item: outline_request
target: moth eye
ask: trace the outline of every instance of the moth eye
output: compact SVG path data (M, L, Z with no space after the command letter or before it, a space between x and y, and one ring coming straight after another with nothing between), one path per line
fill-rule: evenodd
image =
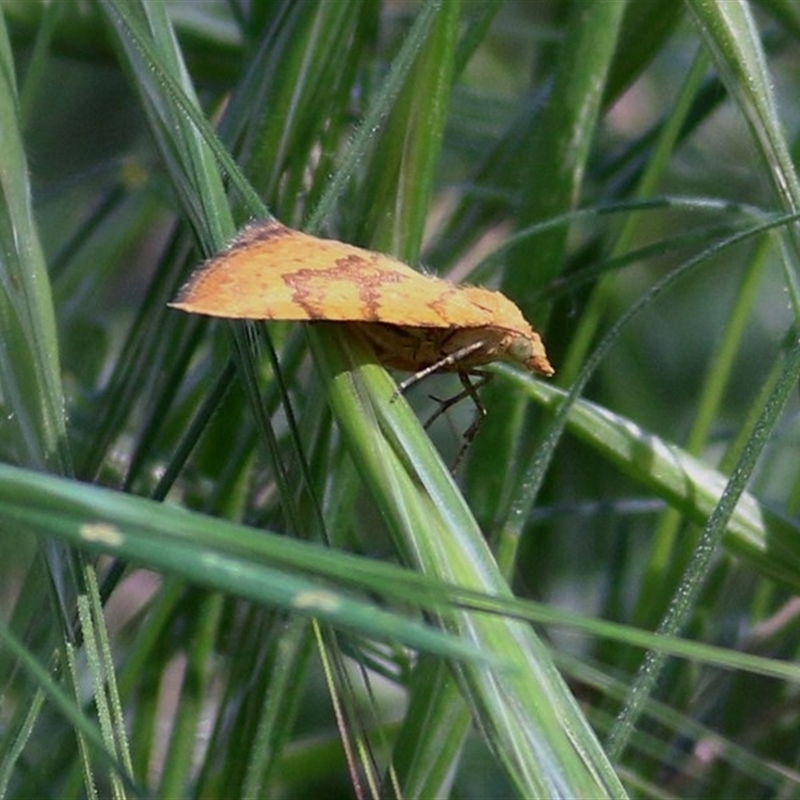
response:
M526 337L518 336L512 339L508 348L508 355L514 360L523 363L527 362L533 356L532 344Z

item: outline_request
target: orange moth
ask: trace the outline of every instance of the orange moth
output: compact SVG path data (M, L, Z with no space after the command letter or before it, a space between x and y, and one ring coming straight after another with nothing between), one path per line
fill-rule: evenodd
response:
M501 293L478 287L462 286L419 272L389 256L338 241L319 238L291 229L272 219L244 226L231 245L196 269L171 306L187 312L231 319L340 322L356 324L375 351L383 366L416 373L399 385L401 390L434 371L457 372L466 391L442 405L444 409L465 396L472 396L482 416L484 411L469 376L486 377L479 368L497 359L520 364L530 371L550 376L554 371L547 358L540 336L532 329L517 306Z

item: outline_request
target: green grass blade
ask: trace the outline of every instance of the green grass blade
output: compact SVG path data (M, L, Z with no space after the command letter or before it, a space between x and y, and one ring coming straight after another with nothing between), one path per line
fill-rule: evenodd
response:
M608 459L622 470L642 482L682 513L699 524L706 521L721 497L729 479L688 453L642 429L631 422L585 400L578 400L570 410L567 421L568 430L597 449ZM724 544L734 553L749 561L754 567L796 591L800 590L800 548L797 544L797 527L759 503L755 497L745 494L740 500L728 524ZM538 402L554 410L567 395L559 389L539 381L534 381L500 366L500 371Z
M0 13L0 117L3 121L3 134L0 138L0 244L0 399L4 410L0 418L0 435L5 459L44 470L65 473L70 472L70 460L66 443L65 404L59 366L58 345L50 284L31 204L31 190L17 112L17 94L11 48L3 18Z
M784 211L794 212L800 209L800 185L778 112L770 75L756 25L749 6L741 0L693 0L689 4L713 53L728 90L735 99L751 130L770 177L776 195ZM800 261L800 238L794 225L787 229L787 238L791 245L791 267L787 268L786 277L796 319L800 320L800 285L797 278L798 265Z
M382 369L369 366L367 350L356 349L357 341L338 349L336 328L330 328L329 334L311 342L321 349L316 362L325 366L332 406L364 478L395 532L398 544L427 574L492 594L507 595L509 591L478 528L452 480L402 399L390 403L394 390ZM595 739L553 665L549 654L531 629L509 620L475 618L455 612L446 615L446 624L482 650L496 654L511 664L511 672L502 676L478 666L459 667L462 688L473 701L497 755L520 790L532 795L622 795L622 790ZM352 413L353 402L362 408L358 416Z
M384 612L314 581L313 573L330 578L357 577L375 591L395 571L395 580L403 574L398 568L383 567L383 578L368 580L377 571L372 562L277 536L267 536L258 531L124 494L0 465L0 507L3 518L97 553L112 554L126 561L144 562L218 590L230 592L262 603L275 604L306 616L317 616L373 636L394 638L414 646L444 646L443 653L476 656L479 651L462 645L427 627ZM425 582L411 580L417 597ZM292 574L299 569L312 570L312 577ZM427 583L435 598L435 583Z

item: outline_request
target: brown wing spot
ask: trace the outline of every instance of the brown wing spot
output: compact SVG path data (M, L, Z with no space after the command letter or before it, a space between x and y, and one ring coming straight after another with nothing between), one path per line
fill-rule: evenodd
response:
M286 285L291 288L293 301L303 308L313 320L330 318L330 297L338 290L344 293L353 292L358 307L353 309L353 318L362 321L380 321L381 317L379 313L381 290L386 283L400 283L409 279L401 273L374 269L374 260L355 254L336 259L334 266L326 269L298 269L281 276Z

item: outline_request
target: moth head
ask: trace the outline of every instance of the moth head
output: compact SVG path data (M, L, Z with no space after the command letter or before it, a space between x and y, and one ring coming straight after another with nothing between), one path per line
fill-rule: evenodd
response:
M518 332L511 334L506 348L506 352L510 360L524 365L528 370L538 372L550 377L555 373L547 358L541 338L534 331L528 333Z
M522 335L514 334L510 340L507 349L507 353L511 360L525 365L533 355L533 345L529 338Z

